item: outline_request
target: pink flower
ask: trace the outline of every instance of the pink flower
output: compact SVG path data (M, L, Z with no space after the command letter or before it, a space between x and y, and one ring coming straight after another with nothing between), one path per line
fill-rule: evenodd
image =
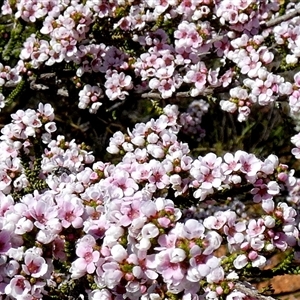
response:
M200 247L195 245L191 248L190 253L191 258L189 259L190 266L187 272L187 277L189 281L193 282L197 282L207 276L211 276L209 274L214 270L219 268L220 264L220 259L214 256L210 255L204 255L201 251Z
M278 184L274 181L271 181L266 185L261 178L254 183L254 188L250 191L252 192L250 193L255 195L253 199L255 203L258 203L262 201L263 200L268 200L273 198L273 195L275 195L279 194L280 189Z
M248 176L246 177L254 177L261 168L262 162L257 158L256 158L254 154L247 154L247 153L242 151L238 151L237 153L241 166L240 170Z
M205 229L203 225L198 221L193 219L190 219L185 222L181 228L180 236L181 236L190 240L192 239L196 239L203 238Z
M95 238L90 235L85 235L79 242L77 245L76 250L76 254L79 258L76 259L72 264L71 268L72 278L79 278L85 275L86 273L91 274L96 270L96 264L98 261L100 257L100 255L99 251L94 251L93 248L96 244Z
M191 185L196 188L200 185L200 188L194 192L194 197L204 200L207 195L212 193L214 188L218 188L221 186L222 182L225 178L221 171L221 166L222 158L217 156L213 153L208 153L205 157L200 157L192 163L192 166L190 172L195 179Z
M209 231L206 235L204 241L205 248L202 254L209 255L211 254L220 247L222 242L222 238L217 232L213 231Z
M251 51L251 52L247 54L249 55L245 57L240 61L239 61L238 65L241 69L241 73L244 74L246 74L251 78L257 77L258 71L262 64L259 60L260 57L259 56L256 52L257 51Z
M265 256L261 255L257 255L255 259L251 259L249 256L249 258L251 261L252 267L261 268L265 266L267 260Z
M111 183L114 186L120 188L123 192L125 197L126 196L132 196L134 193L138 188L138 186L136 182L131 178L130 177L129 173L123 170L117 170L113 175Z
M5 212L14 206L14 201L11 195L6 195L2 192L0 190L0 216L4 216Z
M176 241L177 239L177 235L175 234L164 235L166 234L159 236L157 241L160 246L161 247L156 247L155 249L160 251L161 250L165 250L171 248L175 248Z
M265 227L263 219L258 219L257 221L253 219L251 219L248 225L247 234L248 232L249 237L253 237L257 236L261 234L265 231L266 227Z
M102 265L102 268L104 272L101 276L100 280L108 287L106 288L112 289L119 284L121 280L124 275L124 273L120 270L119 265L117 262L111 261L113 262L107 262Z
M141 234L144 239L151 239L157 237L159 234L159 229L154 224L150 223L144 225L141 231Z
M37 256L36 253L30 252L29 253L25 253L24 262L26 264L22 265L22 269L26 274L31 276L35 278L37 278L41 277L46 274L46 273L48 269L48 265L43 257Z
M165 78L161 79L153 78L149 81L149 87L153 89L157 89L161 94L161 97L164 99L170 98L172 95L181 84L181 81L177 75L177 79L175 76L175 79L171 78Z
M6 192L10 190L10 185L12 181L10 177L9 177L5 171L0 171L0 191L2 191Z
M216 229L218 230L222 228L225 224L227 220L227 219L224 215L220 214L215 216L210 216L204 219L203 224L207 229Z
M96 102L100 99L103 98L103 92L101 88L97 86L92 86L88 84L84 86L84 88L79 93L79 105L78 103L79 108L84 109L95 103L99 103L100 107L102 104L101 102Z
M244 237L244 232L246 229L246 225L244 221L237 222L236 217L237 219L237 217L236 213L231 211L221 213L227 218L227 224L224 225L223 230L227 240L230 245L233 245L240 244L244 241L245 235Z
M239 162L237 155L234 155L230 153L226 153L224 156L224 159L225 163L222 163L221 168L224 175L226 175L230 174L235 171L237 171L240 169L241 165Z
M30 293L31 289L31 285L28 280L26 280L24 276L20 275L15 275L11 280L7 286L5 288L5 294L6 294L15 298L16 299L21 299Z
M204 90L207 79L207 69L204 63L200 62L196 65L191 67L191 71L190 69L186 74L184 78L184 81L188 83L194 83L196 87L192 89L191 94L192 96L196 96L200 94Z
M144 259L144 255L141 256L143 257L137 257L136 255L132 254L128 256L127 262L130 263L135 264L135 265L132 270L132 273L136 278L141 279L148 279L155 280L158 276L157 272L155 271L156 269L155 254L147 255Z
M114 100L119 99L124 100L128 94L128 92L127 91L133 88L132 80L131 76L127 75L126 76L124 72L119 73L115 70L111 72L110 70L106 72L105 79L106 77L105 88L106 88L105 93L109 99L113 101Z
M89 298L91 300L113 300L113 296L108 289L103 289L99 290L98 289L94 290L90 293Z
M140 210L141 202L138 198L138 200L129 201L125 201L121 203L120 212L122 215L120 218L120 224L123 226L129 226L133 220L139 217L140 217L141 213Z
M72 225L74 228L78 228L82 227L83 223L82 215L84 211L84 207L83 206L79 200L73 198L68 201L63 201L62 206L63 207L60 207L58 211L58 215L61 220L61 223L64 228L68 228Z
M184 260L184 256L180 257L178 262L172 262L173 257L172 256L172 249L168 249L160 252L156 255L157 272L162 275L165 282L172 283L176 285L181 283L180 282L184 279L186 273L186 269L180 263L180 261Z
M34 225L38 228L40 229L44 229L48 226L50 226L58 221L56 218L58 214L57 207L53 205L52 200L45 199L41 199L32 204L32 206L29 210L29 214L35 219Z
M273 238L272 241L273 245L282 251L286 251L287 247L288 249L287 236L282 232L277 232Z
M148 179L149 183L151 183L155 184L157 188L162 189L169 185L169 177L166 173L165 169L163 167L159 162L155 160L151 160L149 163L151 167L151 174Z

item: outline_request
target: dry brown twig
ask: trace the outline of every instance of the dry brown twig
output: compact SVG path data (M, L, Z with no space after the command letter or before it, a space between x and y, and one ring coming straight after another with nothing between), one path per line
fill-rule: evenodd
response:
M296 9L290 12L285 15L280 16L276 17L275 18L268 21L260 24L263 28L269 28L277 25L281 23L282 22L287 21L295 17L300 15L300 7L298 8L294 8Z

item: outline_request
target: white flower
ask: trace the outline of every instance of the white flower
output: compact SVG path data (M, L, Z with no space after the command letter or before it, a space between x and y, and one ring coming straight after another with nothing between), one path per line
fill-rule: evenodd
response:
M159 230L154 224L150 223L149 223L145 225L142 229L141 233L143 238L147 238L148 239L153 238L159 235Z
M270 216L266 216L264 219L264 223L267 228L272 228L275 226L275 222L276 223L274 218Z
M266 262L266 258L264 256L258 255L258 257L254 260L252 262L252 266L255 267L259 268L264 266Z
M172 250L170 254L170 262L172 263L176 263L181 262L186 258L186 254L184 250L179 248L176 248Z
M270 181L267 185L268 189L267 193L270 195L278 195L280 191L280 188L277 182L275 181Z
M230 272L226 277L226 279L231 280L235 280L239 279L239 275L234 271Z
M297 64L298 60L298 59L295 55L291 54L287 54L285 60L286 58L286 63L289 64Z
M236 269L241 269L247 265L248 261L247 256L245 254L241 254L243 255L239 255L234 261L233 264Z
M220 103L221 109L228 112L233 113L237 110L237 105L234 103L230 101L226 100L221 100Z
M111 252L112 258L118 262L122 262L123 261L128 257L128 253L127 252L124 248L124 247L119 244L117 244L112 247Z

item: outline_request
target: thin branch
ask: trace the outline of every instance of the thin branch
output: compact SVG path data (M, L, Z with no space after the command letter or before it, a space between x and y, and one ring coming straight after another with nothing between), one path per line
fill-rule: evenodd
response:
M145 93L141 94L141 97L145 99L155 99L159 100L162 99L161 94L152 92L148 92L150 93ZM193 97L190 94L189 90L188 92L178 92L174 94L174 97L177 98L188 98Z
M282 22L289 20L295 17L300 15L300 8L294 8L296 9L285 15L279 16L266 22L260 24L261 26L265 28L269 28L277 25L281 23Z
M276 299L270 296L265 296L259 293L253 286L246 282L238 282L235 284L235 288L236 290L241 292L248 296L252 297L258 300L276 300Z
M155 93L151 92L149 93L145 93L141 94L141 98L148 99L146 98L153 99L162 99L161 95L159 93Z
M36 82L36 78L32 76L32 77L29 78L30 84L30 88L33 90L44 90L49 89L49 87L43 84L37 83Z
M124 101L120 102L119 102L111 106L110 108L106 109L106 112L110 112L117 108L118 108L123 105L124 105Z
M263 29L273 27L281 23L282 22L287 21L297 16L300 16L300 8L295 8L294 10L284 15L282 15L268 21L264 21L260 23L260 25ZM209 43L214 43L218 41L223 40L226 35L221 36L219 35L216 36L210 40L206 41ZM291 1L289 2L293 2L295 1Z
M40 79L47 79L52 78L56 76L56 73L54 72L50 73L46 73L40 74Z

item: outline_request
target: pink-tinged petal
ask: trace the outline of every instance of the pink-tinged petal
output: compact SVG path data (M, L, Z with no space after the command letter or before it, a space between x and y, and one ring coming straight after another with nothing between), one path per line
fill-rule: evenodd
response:
M94 273L94 272L96 268L95 264L92 262L88 264L86 268L87 273L90 274Z

